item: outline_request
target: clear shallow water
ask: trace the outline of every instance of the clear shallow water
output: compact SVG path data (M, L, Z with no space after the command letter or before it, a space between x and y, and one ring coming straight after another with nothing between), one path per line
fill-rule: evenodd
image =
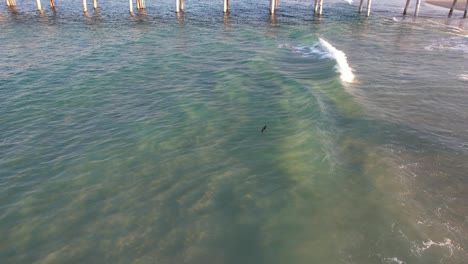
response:
M176 19L171 2L148 4L147 14L130 18L123 3L102 3L101 14L84 18L72 3L58 5L59 14L36 15L32 3L14 14L0 10L0 40L2 47L0 70L0 249L1 263L465 263L468 256L467 162L468 158L467 66L468 44L464 20L444 21L445 12L425 11L437 18L403 19L399 15L401 4L378 4L370 20L355 15L355 7L341 1L330 3L322 19L310 17L310 2L283 1L278 16L270 20L266 4L241 1L231 4L231 15L223 19L220 3L186 3L187 13Z

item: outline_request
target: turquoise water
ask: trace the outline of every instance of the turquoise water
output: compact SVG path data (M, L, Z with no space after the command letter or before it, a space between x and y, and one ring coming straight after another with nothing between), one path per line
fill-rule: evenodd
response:
M468 109L468 44L466 19L445 20L446 11L425 6L423 17L416 20L399 16L402 3L377 3L372 18L357 16L355 6L339 0L326 3L322 19L311 16L312 1L283 1L275 18L268 15L268 3L232 1L230 15L223 17L220 2L186 2L186 13L176 18L171 0L147 4L146 14L128 15L125 2L101 3L101 13L82 17L79 3L57 3L58 13L35 14L33 2L19 5L16 12L0 8L0 237L0 263L465 263L468 258Z

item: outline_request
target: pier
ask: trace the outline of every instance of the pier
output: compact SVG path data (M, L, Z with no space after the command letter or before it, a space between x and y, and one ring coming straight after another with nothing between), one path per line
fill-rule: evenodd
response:
M128 0L128 10L132 15L134 12L134 4L138 12L143 12L146 8L146 0ZM449 8L448 17L452 17L455 7L461 3L457 0L439 0L441 1L432 0L431 2L437 3L441 6L445 6ZM372 0L367 0L367 4L364 0L356 0L359 1L358 9L358 13L363 13L364 5L366 5L365 14L368 17L371 13ZM314 1L313 10L313 14L320 17L323 13L323 0L309 0ZM269 0L269 10L272 15L278 11L279 7L279 0ZM175 0L175 13L180 13L185 11L184 0ZM415 18L419 15L421 0L415 0L415 5L413 15ZM16 9L17 5L16 0L5 0L6 6L11 9ZM229 0L223 0L223 13L226 14L229 12ZM83 13L88 15L88 5L87 0L82 0ZM407 16L411 0L407 0L402 15ZM37 9L39 13L43 13L43 10L41 0L36 0ZM56 5L54 0L49 0L50 7L53 12L56 12ZM99 12L97 0L92 0L94 12ZM468 0L466 0L464 11L463 18L467 18L468 8ZM446 5L450 4L450 6Z

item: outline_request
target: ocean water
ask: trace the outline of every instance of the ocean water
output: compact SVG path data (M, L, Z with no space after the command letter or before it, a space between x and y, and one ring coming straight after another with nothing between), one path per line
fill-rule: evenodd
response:
M16 12L0 7L0 263L320 263L391 264L468 263L468 24L459 11L448 21L444 9L423 5L418 19L400 16L405 1L377 1L369 18L357 14L355 1L325 1L323 17L312 16L313 1L283 0L275 17L268 14L268 1L231 0L229 16L222 15L222 1L185 1L186 13L175 16L173 0L147 1L146 12L129 16L126 1L98 1L100 12L83 16L80 1L57 2L57 14L53 14L43 0L44 14L36 14L34 1L18 2Z

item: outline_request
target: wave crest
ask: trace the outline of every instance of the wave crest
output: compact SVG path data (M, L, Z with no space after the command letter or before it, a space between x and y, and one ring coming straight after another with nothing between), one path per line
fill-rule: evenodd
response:
M339 50L327 41L319 37L319 42L318 42L311 46L293 46L292 49L293 52L301 53L305 57L315 57L319 59L331 59L336 61L337 63L335 67L336 71L340 73L340 78L343 82L350 83L354 81L355 77L353 73L353 69L349 66L346 55L343 51ZM278 46L281 48L292 48L288 45L284 44Z
M350 67L348 63L346 54L342 51L336 48L331 44L325 40L321 38L319 38L320 45L327 51L327 55L331 58L335 59L337 63L336 67L337 71L342 75L340 77L342 81L349 83L353 82L355 77L352 68Z

